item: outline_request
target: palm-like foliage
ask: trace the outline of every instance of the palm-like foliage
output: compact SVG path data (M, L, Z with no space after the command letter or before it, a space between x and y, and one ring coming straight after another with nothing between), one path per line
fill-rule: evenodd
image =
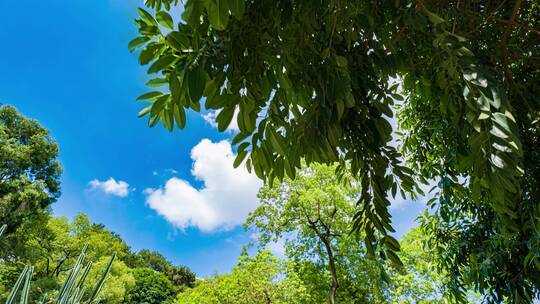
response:
M87 297L86 288L83 286L92 266L91 260L85 264L86 252L87 246L85 246L81 252L74 266L69 273L64 282L57 297L54 301L55 304L87 304L96 303L98 299L98 295L111 268L117 253L114 253L104 270L100 279L91 293ZM33 266L26 265L20 275L12 289L5 304L28 304L30 287L34 269ZM44 294L38 303L45 304L47 299L47 294ZM6 228L6 224L0 227L0 238Z

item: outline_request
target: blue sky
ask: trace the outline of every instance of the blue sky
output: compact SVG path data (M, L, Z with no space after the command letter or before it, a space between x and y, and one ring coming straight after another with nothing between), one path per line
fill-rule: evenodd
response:
M138 66L136 54L128 53L127 44L137 34L132 22L139 1L119 0L81 1L65 0L0 1L0 98L1 102L13 105L25 115L36 119L49 129L60 146L60 160L63 164L62 195L53 208L55 215L72 217L78 212L85 212L93 221L101 223L122 236L133 249L147 248L159 251L175 263L189 265L199 276L228 271L235 262L242 246L250 241L250 233L244 232L240 225L245 215L256 203L254 196L259 182L242 171L234 171L229 165L233 156L227 141L232 133L220 133L198 113L188 113L188 124L185 130L171 134L161 127L151 129L136 115L143 105L134 101L137 96L145 92L146 68ZM403 202L391 209L398 235L405 233L423 207L421 203Z

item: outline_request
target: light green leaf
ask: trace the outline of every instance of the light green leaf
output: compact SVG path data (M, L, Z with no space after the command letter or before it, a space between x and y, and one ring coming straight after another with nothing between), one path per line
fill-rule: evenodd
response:
M147 86L152 87L161 87L167 85L169 82L170 81L166 78L156 78L149 80L146 84Z
M158 26L158 24L152 15L145 10L141 8L137 8L138 12L141 18L147 25L152 26Z
M208 16L210 23L216 30L223 30L227 27L229 15L229 9L228 5L227 0L206 0L206 5Z
M144 94L135 99L139 101L144 100L153 102L154 101L164 93L157 91L153 91Z
M156 15L156 18L160 25L161 25L165 28L171 30L173 30L174 26L173 20L172 18L167 12L163 11L159 11Z
M148 106L143 109L138 113L138 116L139 118L143 117L149 113L150 113L152 106L150 106L152 105Z
M131 53L132 52L136 49L143 46L144 45L151 39L145 36L140 36L130 41L128 45L128 49Z
M245 0L229 0L229 3L231 14L238 19L241 19L242 15L243 16L245 9Z

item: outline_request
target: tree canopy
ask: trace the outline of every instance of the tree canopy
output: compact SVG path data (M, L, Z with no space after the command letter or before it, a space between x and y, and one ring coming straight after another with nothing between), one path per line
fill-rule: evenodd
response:
M25 117L19 114L14 107L0 104L0 223L8 225L8 234L12 232L25 222L41 217L48 212L48 208L60 194L59 178L61 173L61 168L57 159L58 153L58 146L47 130L36 121Z
M404 265L399 269L383 266L369 258L366 250L350 232L350 222L354 215L356 190L355 180L350 178L339 181L335 177L335 166L314 165L301 169L294 180L287 178L273 185L264 187L259 191L260 206L256 208L246 221L246 226L257 235L258 244L264 247L271 242L284 241L290 274L295 274L317 304L327 298L329 303L443 303L442 295L446 292L443 284L444 276L436 272L430 261L434 256L434 251L424 247L425 236L420 229L414 229L405 235L399 244L395 239L390 240L396 247L403 246L401 255Z
M292 304L311 303L307 300L311 297L304 287L301 281L297 280L287 272L286 266L277 258L268 251L264 250L259 252L251 258L248 254L245 247L240 256L237 264L230 273L203 279L199 281L196 287L179 294L174 304L234 304L269 303L283 304L288 303Z
M166 86L168 90L157 89L138 97L152 103L139 114L148 116L151 127L160 121L171 131L176 123L182 129L186 123L185 110L201 111L201 100L205 108L218 111L217 123L220 130L225 130L236 113L240 131L233 140L238 152L236 166L245 160L246 166L264 180L295 176L302 162L341 163L341 171L348 167L361 184L353 228L362 233L369 251L389 258L399 265L396 248L384 239L393 230L388 211L389 200L398 191L411 196L421 194L420 185L433 181L437 184L432 213L426 215L424 227L441 256L439 267L452 273L453 293L458 300L463 297L463 286L471 284L493 301L530 301L540 288L538 210L540 169L539 152L540 70L540 5L538 1L413 1L281 0L277 1L215 0L186 0L182 17L170 13L179 2L175 0L145 0L151 12L141 9L136 24L141 35L130 43L130 49L142 48L139 58L141 64L151 64L147 72L158 76L147 84L151 87ZM393 130L401 133L402 149L397 150L392 141ZM398 129L391 123L396 101L399 105Z

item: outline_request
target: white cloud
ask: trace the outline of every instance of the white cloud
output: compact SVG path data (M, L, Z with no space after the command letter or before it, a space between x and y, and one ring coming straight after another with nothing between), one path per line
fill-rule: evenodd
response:
M207 139L203 139L191 150L191 157L194 161L191 173L198 180L202 181L204 185L201 189L197 189L187 181L174 177L170 178L162 188L145 190L147 197L146 204L178 228L183 229L193 225L203 231L208 232L219 230L227 230L243 223L248 214L257 206L258 202L256 195L262 183L255 175L251 174L242 166L236 169L233 168L234 155L229 142L225 141L214 143Z
M221 110L212 110L207 113L203 115L202 116L203 119L213 127L216 128L218 127L216 120L218 115ZM239 129L237 121L237 117L239 112L238 108L236 108L232 119L230 124L226 130L226 132L232 133L239 132Z
M100 190L108 194L121 197L126 197L129 192L129 184L126 182L121 180L117 181L112 177L105 181L100 181L96 179L89 182L89 184L92 190Z

